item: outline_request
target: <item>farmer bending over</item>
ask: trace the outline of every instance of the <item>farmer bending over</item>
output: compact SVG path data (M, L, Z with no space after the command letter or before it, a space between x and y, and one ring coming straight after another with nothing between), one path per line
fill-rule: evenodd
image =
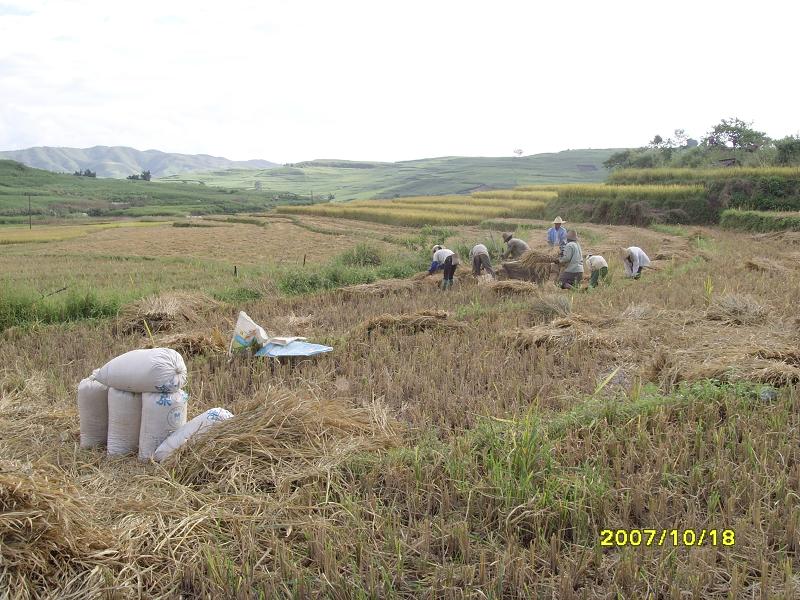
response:
M586 258L586 265L591 274L589 285L590 289L596 287L600 281L605 280L608 273L608 265L605 259L600 255L588 254Z
M641 248L634 246L621 249L621 255L623 262L626 277L630 278L639 279L644 268L650 266L650 259Z
M507 250L500 256L504 259L509 258L516 260L523 254L530 249L527 243L520 239L516 238L510 233L504 233L502 237L507 246Z
M445 290L452 287L454 274L459 263L458 256L450 249L444 248L440 245L435 245L432 249L433 253L432 262L427 274L428 276L432 275L439 269L443 269L443 276L441 289Z
M560 287L563 289L571 289L579 287L582 277L584 271L582 257L582 252L577 240L577 234L574 230L570 230L566 237L567 241L562 255L557 260L564 267L559 278Z
M484 270L494 278L497 278L491 264L490 256L486 246L482 244L477 244L470 250L470 260L472 264L472 274L475 278L480 275L482 270Z

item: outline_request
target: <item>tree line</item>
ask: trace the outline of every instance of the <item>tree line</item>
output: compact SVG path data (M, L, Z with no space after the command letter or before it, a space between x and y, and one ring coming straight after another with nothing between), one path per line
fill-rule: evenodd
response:
M688 137L683 129L676 129L671 137L665 138L658 134L645 146L621 151L611 155L603 164L607 168L701 167L717 165L731 166L735 165L760 166L800 165L800 136L796 135L773 140L764 133L753 128L752 123L735 118L723 119L713 127L699 140Z

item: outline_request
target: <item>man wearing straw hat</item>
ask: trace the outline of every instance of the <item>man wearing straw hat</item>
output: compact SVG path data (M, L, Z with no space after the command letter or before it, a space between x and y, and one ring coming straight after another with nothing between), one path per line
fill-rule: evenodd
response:
M504 259L509 258L512 260L517 260L526 252L530 250L528 244L522 240L514 237L511 233L507 232L502 234L502 238L507 245L507 251L500 257Z
M562 254L558 259L559 263L565 266L559 278L559 284L562 289L577 289L580 285L584 271L582 251L578 243L576 231L570 230L566 236L566 243Z
M566 222L558 215L553 222L553 226L547 232L547 242L550 247L558 246L561 254L563 252L563 248L567 242L567 230L561 226Z
M620 251L626 277L635 279L639 279L644 268L650 266L650 259L642 249L635 246L623 248Z

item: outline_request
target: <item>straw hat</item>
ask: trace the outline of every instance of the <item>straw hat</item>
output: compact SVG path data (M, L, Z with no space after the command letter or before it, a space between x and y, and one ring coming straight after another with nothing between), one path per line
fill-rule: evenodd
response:
M563 219L559 216L558 216L553 220L553 224L562 224L566 222L567 221L561 220Z
M509 232L506 232L502 234L502 239L506 242L508 242L513 236L513 234Z
M628 258L631 256L631 252L629 248L625 247L621 248L620 249L620 256L623 260Z
M569 241L577 241L577 232L574 230L570 230L567 232L566 239Z
M437 244L433 246L432 251L433 253L437 252L437 251L442 249L442 246Z

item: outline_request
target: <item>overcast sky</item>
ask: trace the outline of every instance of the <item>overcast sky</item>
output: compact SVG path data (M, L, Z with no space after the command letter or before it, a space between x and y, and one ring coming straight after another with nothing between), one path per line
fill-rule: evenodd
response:
M797 76L800 3L788 1L674 0L670 2L622 1L381 1L265 0L112 2L108 0L0 0L0 151L39 145L83 147L111 144L186 153L205 153L236 159L261 158L281 162L318 158L398 160L447 155L508 156L518 147L528 154L573 148L641 146L658 133L666 137L678 126L698 138L723 117L738 116L775 138L800 132L800 80Z

